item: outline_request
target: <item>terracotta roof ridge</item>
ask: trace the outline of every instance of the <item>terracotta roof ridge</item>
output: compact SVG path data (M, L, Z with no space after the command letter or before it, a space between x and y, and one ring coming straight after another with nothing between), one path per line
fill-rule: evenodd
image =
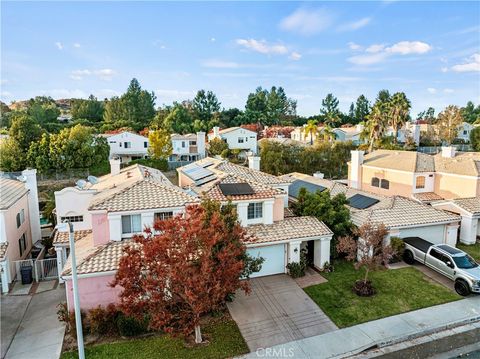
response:
M187 196L192 198L192 200L196 200L196 198L188 193L173 185L167 185L163 183L150 178L145 178L145 179L138 182L141 182L150 183L155 185L156 186L171 192L175 192L175 193Z
M92 209L91 208L102 204L110 200L112 200L122 194L134 187L135 187L145 181L143 180L145 179L139 179L128 186L119 191L115 193L111 196L100 200L97 202L92 203L88 208L88 209Z

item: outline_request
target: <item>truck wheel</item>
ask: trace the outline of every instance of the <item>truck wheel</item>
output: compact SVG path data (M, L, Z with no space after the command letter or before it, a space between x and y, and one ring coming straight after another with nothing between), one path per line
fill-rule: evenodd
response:
M405 250L403 256L403 260L408 264L413 265L415 262L414 256L412 252L409 250Z
M455 285L454 286L455 290L459 295L464 296L468 296L470 293L470 289L467 283L463 280L461 279L459 279L455 281Z

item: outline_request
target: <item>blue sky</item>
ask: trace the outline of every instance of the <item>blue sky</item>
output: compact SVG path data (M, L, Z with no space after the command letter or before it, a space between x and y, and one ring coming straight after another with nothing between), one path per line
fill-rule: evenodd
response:
M156 92L158 105L192 97L201 88L214 91L224 107L244 107L247 95L257 87L283 86L289 96L298 100L298 114L311 115L318 113L322 100L329 91L338 97L343 111L362 93L373 100L379 90L404 91L411 100L413 115L431 105L439 110L449 104L464 105L469 99L480 104L480 2L412 2L391 1L387 2L322 2L306 3L294 2L195 2L175 3L153 2L1 2L1 98L5 103L44 94L57 98L72 97L86 97L91 93L102 99L124 92L131 78L137 77L144 88Z

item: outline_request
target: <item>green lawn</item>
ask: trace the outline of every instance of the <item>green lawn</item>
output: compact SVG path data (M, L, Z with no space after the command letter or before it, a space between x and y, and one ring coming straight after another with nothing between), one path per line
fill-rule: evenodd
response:
M358 279L362 278L363 270L356 271L351 263L340 261L335 264L335 272L322 274L328 279L327 283L312 286L305 288L306 292L330 318L338 327L346 327L373 320L413 310L461 299L461 297L438 284L428 281L421 272L414 268L406 268L391 270L380 270L373 272L369 275L377 292L373 297L358 297L352 290L353 283Z
M250 352L234 321L230 319L224 319L222 321L207 325L201 329L204 339L208 339L211 343L193 347L186 347L182 338L174 338L164 335L139 339L126 340L112 343L102 344L91 346L86 348L86 358L90 359L101 358L111 359L118 358L131 359L170 358L177 358L181 359L196 358L226 358L244 354ZM67 352L60 357L63 359L78 358L77 353Z
M471 245L467 245L459 243L457 243L457 247L462 250L468 253L478 262L480 262L480 243L478 243Z

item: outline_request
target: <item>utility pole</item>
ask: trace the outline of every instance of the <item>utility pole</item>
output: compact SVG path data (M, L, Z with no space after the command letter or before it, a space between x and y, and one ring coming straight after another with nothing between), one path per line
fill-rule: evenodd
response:
M72 272L73 295L74 301L74 307L76 324L77 340L79 359L85 359L84 346L81 315L78 288L78 283L75 250L74 235L73 226L70 221L66 220L64 223L68 224L69 230L69 236L70 252Z

